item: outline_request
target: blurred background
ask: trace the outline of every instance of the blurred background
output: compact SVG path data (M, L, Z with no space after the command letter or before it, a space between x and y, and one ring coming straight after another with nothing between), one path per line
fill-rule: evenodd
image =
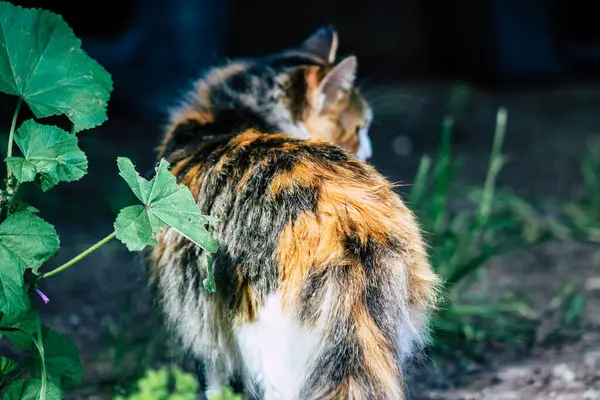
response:
M373 162L397 180L405 181L410 175L405 168L414 167L424 152L437 144L442 116L451 111L458 120L454 135L457 145L488 146L492 136L483 134L493 122L492 114L499 104L524 101L529 110L515 109L509 120L517 131L522 111L527 123L521 133L508 135L509 142L518 140L521 147L530 147L539 138L561 132L561 138L581 137L576 130L598 125L588 118L596 113L587 108L598 104L596 84L600 69L600 26L596 21L597 4L588 1L540 0L433 1L429 0L374 0L367 3L336 0L327 1L307 0L299 4L270 0L248 2L229 0L122 0L117 3L75 2L68 0L17 0L17 4L27 7L41 7L61 14L82 40L84 49L113 75L114 89L109 106L109 123L84 138L94 143L92 150L111 158L122 148L121 154L135 152L144 168L151 168L153 161L152 149L158 143L168 107L176 103L203 69L230 57L262 55L296 45L322 25L333 24L340 34L340 54L354 53L358 56L360 84L378 115L372 133L375 149ZM577 124L564 120L550 130L540 125L542 115L533 112L546 113L545 118L559 118L561 113L576 113ZM560 174L563 166L558 159L543 168L549 176ZM101 185L88 179L87 187Z
M357 54L361 87L376 111L371 134L374 150L373 164L393 181L411 185L423 155L435 155L439 149L442 120L449 115L453 117L452 152L464 161L455 178L458 184L481 186L486 176L499 105L508 108L508 123L503 151L511 158L498 177L498 187L532 205L542 214L556 215L560 201L581 204L600 194L589 193L600 186L596 166L582 168L582 160L590 154L600 154L600 3L588 1L528 0L435 1L431 0L305 0L301 2L221 0L122 0L115 2L56 0L23 0L14 2L26 7L39 7L61 14L83 41L82 47L112 74L115 87L108 107L109 120L101 127L80 134L81 146L90 159L89 174L81 181L54 189L40 202L32 201L60 231L63 250L56 264L107 235L118 209L134 202L117 174L116 156L129 156L143 172L152 168L168 107L176 103L203 69L228 58L263 55L298 44L318 28L331 23L339 33L341 54ZM571 352L537 350L535 337L529 342L527 363L514 353L499 371L486 357L486 369L448 367L439 373L425 367L425 388L413 398L460 398L448 393L435 397L432 387L446 390L475 385L470 398L486 398L482 388L492 386L542 399L551 390L600 400L600 383L589 376L599 376L600 355L589 356L589 348L600 345L596 330L600 323L599 302L589 302L597 295L600 258L598 243L587 238L492 259L488 277L478 287L480 292L499 296L511 291L527 301L538 323L533 336L546 338L563 320L548 319L546 313L568 281L588 294L588 304ZM127 358L123 348L149 347L148 329L152 305L135 291L144 286L139 264L119 243L56 278L51 289L61 295L45 309L48 317L58 328L76 335L81 346L90 387L114 384L115 345L120 347L120 360ZM2 121L9 121L15 102L2 98ZM466 202L467 189L459 185L453 194L455 203ZM523 363L536 366L520 375L513 368L524 368ZM599 227L598 213L585 223ZM588 372L578 371L573 365L591 365ZM531 219L522 223L524 230L539 222ZM35 199L39 189L31 188L26 195ZM159 356L146 354L149 366ZM534 387L547 388L535 397ZM571 381L564 368L575 373Z
M44 7L63 15L83 41L85 49L112 72L116 81L116 94L138 108L162 109L177 88L196 76L200 69L226 57L259 55L280 50L300 41L320 26L332 24L338 29L341 39L341 52L352 52L359 56L362 73L380 79L407 82L418 80L464 80L486 86L548 84L592 78L600 65L600 30L595 18L596 5L588 1L528 0L447 1L442 3L430 0L377 0L366 3L331 0L326 2L307 0L300 5L278 1L138 0L125 0L113 5L91 2L25 0L18 2L29 7Z

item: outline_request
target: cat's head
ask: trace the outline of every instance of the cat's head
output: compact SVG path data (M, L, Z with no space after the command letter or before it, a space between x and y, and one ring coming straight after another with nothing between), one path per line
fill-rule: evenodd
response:
M297 48L285 51L273 58L276 60L287 59L295 57L307 57L315 60L317 64L301 68L301 78L294 77L301 82L294 89L301 91L293 95L298 97L303 96L302 101L296 100L296 105L300 109L296 114L303 127L311 138L323 139L343 147L356 154L358 158L365 160L372 156L372 148L368 132L373 116L372 111L356 84L357 59L354 55L337 60L338 36L333 27L323 27L306 40Z
M371 157L372 149L368 131L373 116L372 111L356 84L357 59L354 55L340 59L336 57L338 47L338 35L332 27L325 27L320 29L298 46L287 49L279 53L253 59L233 60L222 66L212 69L197 85L194 97L196 106L213 109L234 108L245 109L264 120L269 127L302 139L321 139L340 146L353 153L360 159L365 160Z

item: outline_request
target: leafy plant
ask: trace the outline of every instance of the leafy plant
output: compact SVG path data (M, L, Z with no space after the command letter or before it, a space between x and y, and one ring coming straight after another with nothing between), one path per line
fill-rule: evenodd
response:
M451 147L452 117L447 117L443 124L440 150L435 161L427 155L422 158L409 199L419 215L424 231L430 234L431 253L433 266L443 279L446 298L432 322L436 338L434 350L445 352L466 341L489 339L501 339L508 340L521 337L517 333L532 334L532 325L522 322L528 315L528 305L511 298L493 304L477 301L474 305L463 301L462 293L483 272L482 267L492 258L508 252L538 245L553 237L549 224L527 201L505 192L499 192L496 187L497 176L508 159L502 153L507 117L505 108L500 108L497 115L496 128L486 177L483 187L467 190L471 201L460 208L450 202L456 173L459 169L461 160L452 158Z
M209 393L207 397L208 397L208 400L243 400L242 396L235 394L231 388L227 386L224 386L221 391L222 392L216 393Z
M195 377L191 374L184 372L179 367L173 366L169 368L164 368L157 370L148 370L144 376L136 383L137 389L133 394L126 397L122 396L116 396L114 400L195 400L197 397L198 387L198 383Z
M18 97L9 132L6 162L7 174L0 192L0 339L4 338L25 355L22 359L0 358L0 389L5 399L60 399L62 390L79 382L84 374L77 348L72 340L44 325L30 299L30 294L35 293L47 303L50 299L36 287L40 280L49 278L71 266L116 237L132 251L139 251L156 242L156 234L166 227L171 227L210 253L216 251L218 245L208 230L219 221L215 218L202 215L189 190L177 184L174 176L168 171L169 163L163 159L156 168L156 176L150 181L141 178L130 160L121 156L117 162L120 174L134 194L144 204L127 207L120 211L114 225L115 231L66 263L45 273L38 271L59 249L59 238L53 226L37 215L38 209L17 199L21 184L32 183L45 192L62 182L70 182L80 179L87 173L88 163L85 153L79 148L77 133L100 125L107 119L106 109L112 88L111 75L80 48L80 41L60 16L44 10L22 8L0 1L0 91ZM29 118L17 128L19 112L24 103L37 119L62 114L71 122L71 132ZM214 291L210 257L207 263L209 271L205 286L210 291ZM15 143L22 155L12 155Z
M120 394L130 393L133 388L133 384L146 373L148 367L169 358L170 352L175 349L175 343L171 342L167 331L156 326L156 318L145 318L141 320L135 320L134 299L139 298L139 293L128 292L123 305L123 313L116 318L109 314L104 316L100 322L99 329L102 333L98 341L99 353L96 360L111 366L106 376L102 379L104 383L113 387L113 393Z
M159 368L158 370L154 369L147 370L143 377L138 380L135 385L136 387L133 393L127 396L116 395L115 400L196 400L199 386L195 376L182 370L176 366ZM242 396L235 394L229 386L223 386L220 392L214 392L208 393L208 400L243 400Z
M600 155L597 150L591 150L583 158L581 162L580 169L583 180L585 192L585 196L582 202L569 202L563 205L562 210L566 218L568 227L571 227L580 237L591 242L600 243Z

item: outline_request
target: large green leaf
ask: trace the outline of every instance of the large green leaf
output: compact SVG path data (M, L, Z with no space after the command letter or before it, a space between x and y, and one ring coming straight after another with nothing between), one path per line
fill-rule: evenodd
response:
M10 215L5 221L0 224L0 262L2 266L2 270L7 269L6 266L11 265L18 269L21 274L28 268L32 268L37 274L37 268L44 262L54 255L59 248L59 241L55 230L53 226L30 212L26 211L22 211Z
M4 394L3 400L38 400L40 397L42 382L38 379L28 379L26 380L18 380L9 385ZM60 400L62 396L61 390L51 382L47 381L45 395L46 400Z
M64 335L58 333L47 327L43 327L43 340L45 364L47 376L49 376L62 387L68 387L80 381L83 375L83 368L79 358L79 354L77 346L71 339ZM34 377L41 378L41 366L39 362L34 362L32 372Z
M27 295L22 273L19 275L17 270L8 266L1 266L0 271L0 326L4 326L5 320L12 320L26 311L29 307L29 299Z
M168 225L184 236L209 252L216 252L218 245L206 228L207 223L212 225L219 221L216 218L202 215L198 206L188 188L182 185L178 185L174 176L168 169L169 163L163 159L156 169L156 176L150 182L139 176L132 162L127 158L119 157L118 162L120 174L127 183L137 197L144 205L125 207L119 214L115 223L116 236L132 251L139 251L149 244L156 244L155 235Z
M0 91L21 97L29 106L37 118L64 114L74 123L76 132L102 124L106 119L106 107L112 87L112 80L110 74L80 48L81 42L74 34L72 30L60 16L45 10L21 8L6 2L0 2Z
M55 253L59 247L59 241L53 226L28 211L22 211L10 215L5 221L0 224L0 313L4 314L3 319L22 313L28 308L28 300L25 292L23 276L26 269L31 268L36 274L38 267Z
M31 351L35 350L32 339L36 333L39 321L39 316L35 308L32 307L28 301L28 309L26 313L3 316L0 320L0 332L10 341L16 346L25 351ZM10 330L2 330L2 328L10 328Z
M39 175L41 186L44 191L51 188L59 182L68 182L78 180L87 173L88 162L84 153L79 149L77 137L57 127L40 124L33 120L29 120L24 122L15 134L15 141L25 157L10 157L5 160L19 182L31 182Z

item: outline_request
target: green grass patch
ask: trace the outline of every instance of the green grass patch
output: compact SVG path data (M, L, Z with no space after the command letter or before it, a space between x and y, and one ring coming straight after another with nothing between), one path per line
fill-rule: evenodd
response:
M496 186L497 178L507 160L502 150L507 124L507 111L501 107L498 111L495 131L485 180L480 186L467 188L457 186L456 178L463 160L452 155L451 142L453 118L448 116L443 123L440 149L436 157L423 156L409 198L410 207L416 211L430 247L431 262L442 278L444 295L438 311L432 321L434 336L432 347L433 353L450 354L459 346L465 347L474 341L499 340L506 341L525 340L531 336L535 326L529 317L530 309L526 303L511 296L495 301L479 298L469 298L465 293L469 287L480 280L485 274L484 266L493 258L510 252L534 247L554 237L549 223L529 202L506 191L499 191ZM465 194L460 196L452 195L457 189ZM455 204L458 198L463 204Z

